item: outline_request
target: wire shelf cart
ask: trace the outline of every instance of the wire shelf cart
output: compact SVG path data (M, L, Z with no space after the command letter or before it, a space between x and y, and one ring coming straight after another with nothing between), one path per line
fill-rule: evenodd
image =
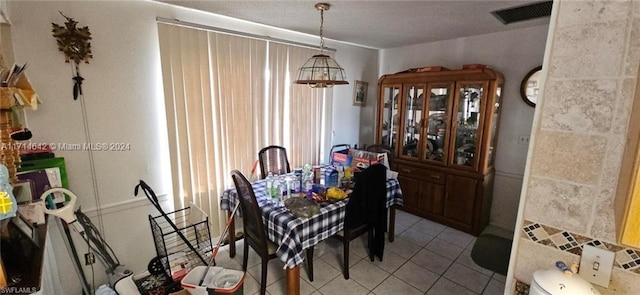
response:
M207 258L211 256L212 250L212 243L211 243L208 217L201 209L192 204L191 206L186 208L167 213L161 211L162 215L153 217L149 214L149 219L155 245L158 260L160 260L165 272L171 277L175 279L182 276L195 267L201 265L207 265L209 262Z

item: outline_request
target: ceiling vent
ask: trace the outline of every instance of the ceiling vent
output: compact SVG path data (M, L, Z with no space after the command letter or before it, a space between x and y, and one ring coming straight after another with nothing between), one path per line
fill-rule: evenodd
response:
M544 2L539 2L516 7L493 11L490 13L494 16L501 22L506 25L516 22L534 19L543 17L547 17L551 15L552 5L553 1L542 1Z

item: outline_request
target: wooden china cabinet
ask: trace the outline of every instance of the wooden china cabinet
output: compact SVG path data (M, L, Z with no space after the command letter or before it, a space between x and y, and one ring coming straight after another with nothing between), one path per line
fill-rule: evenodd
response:
M449 70L438 67L415 69L395 74L384 75L379 79L378 86L377 142L391 146L396 154L395 167L404 197L403 210L478 236L488 222L493 187L495 154L503 84L503 75L483 65L470 65L458 70Z

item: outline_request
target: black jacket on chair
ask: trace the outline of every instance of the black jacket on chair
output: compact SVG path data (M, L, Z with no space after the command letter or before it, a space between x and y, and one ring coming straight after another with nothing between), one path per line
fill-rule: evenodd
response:
M345 227L354 228L363 224L367 224L369 235L368 243L370 259L373 261L375 255L382 261L384 249L384 242L387 223L386 194L386 167L379 164L375 164L354 175L355 186L353 191L346 206L345 223Z

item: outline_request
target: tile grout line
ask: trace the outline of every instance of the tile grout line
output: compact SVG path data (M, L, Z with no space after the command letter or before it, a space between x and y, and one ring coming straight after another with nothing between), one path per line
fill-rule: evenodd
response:
M473 243L473 239L464 247L459 246L462 250L455 257L442 273L438 274L438 278L434 282L423 294L428 294L429 291L433 290L434 286L444 278L446 280L474 294L483 294L486 290L493 279L500 283L504 283L495 278L497 272L493 272L490 276L458 261L467 250L471 251L468 247ZM458 246L457 244L445 239L440 238L440 235L450 228L446 226L440 230L427 242L408 258L406 258L392 251L396 255L400 258L406 260L390 272L368 261L364 261L367 257L360 257L353 265L363 262L368 263L387 274L382 281L374 286L370 290L355 279L351 278L356 284L366 290L370 294L376 294L372 291L380 286L391 277L417 290L421 291L420 289L408 282L400 278L395 275L399 270L413 260L417 254L424 250L446 259L450 261L449 257L444 256L426 247L436 239L436 238L444 242ZM484 285L481 292L478 293L449 279L444 276L451 268L456 263L474 272L488 277L487 281ZM324 294L320 290L331 282L342 276L342 269L328 262L323 257L316 257L328 265L333 269L338 271L338 275L332 278L317 288L305 279L302 279L313 288L312 293ZM400 235L408 230L412 229L426 235L430 236L434 233L428 233L412 228L424 220L432 222L430 219L419 218L415 221L408 224L403 224L403 231L396 231L395 236L400 238ZM333 253L340 256L340 253L333 251L333 249L322 255L324 256L329 253ZM408 239L404 239L415 246L416 244ZM282 278L269 285L270 286L282 280ZM388 246L390 243L386 243Z
M475 294L480 295L482 293L477 293L474 291L453 281L452 281L445 277L446 272L452 267L466 250L469 244L465 247L461 247L462 251L457 255L455 259L453 259L451 264L447 267L434 283L425 293L426 294L442 279L447 280L456 285ZM445 257L431 250L426 248L431 242L429 242L422 248L435 254L448 259L448 257ZM460 263L457 263L462 266L480 274L485 275ZM441 234L447 229L445 228L436 235L432 241L438 238L440 234ZM492 274L487 282L483 288L483 292L486 287L490 281L493 274ZM454 244L446 240L440 239L450 244Z

